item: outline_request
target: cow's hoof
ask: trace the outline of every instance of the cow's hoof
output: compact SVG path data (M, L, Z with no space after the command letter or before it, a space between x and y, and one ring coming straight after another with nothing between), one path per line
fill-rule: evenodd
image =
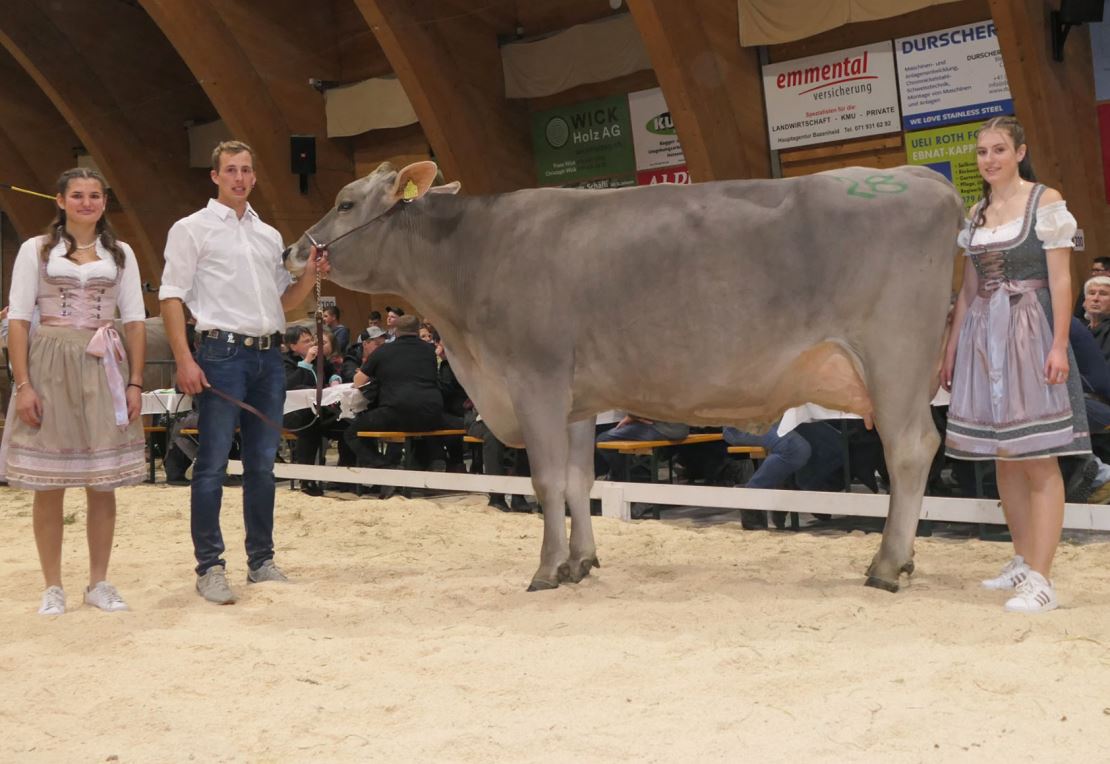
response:
M908 575L912 575L915 570L915 564L912 559L902 566L901 571L902 572Z
M596 556L575 560L569 560L567 564L568 574L568 582L577 583L589 575L592 567L600 568L599 562Z
M879 578L875 576L868 576L865 581L865 585L871 587L881 589L893 593L899 592L900 584L896 581L893 582Z
M556 582L552 582L534 578L527 589L528 592L532 592L550 590L558 588L559 584Z

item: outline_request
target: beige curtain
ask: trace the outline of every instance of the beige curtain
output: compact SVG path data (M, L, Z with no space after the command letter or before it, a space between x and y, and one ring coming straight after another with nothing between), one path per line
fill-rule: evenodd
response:
M379 77L349 85L331 88L325 91L325 105L328 137L350 136L376 129L394 128L416 123L418 119L400 82L394 77Z
M960 0L817 0L738 0L740 41L743 46L774 45L810 37L845 24L875 20L904 14L931 6Z
M533 98L551 95L582 84L606 81L616 77L651 68L651 63L637 28L630 14L623 13L595 22L575 26L538 41L507 44L501 47L506 98Z

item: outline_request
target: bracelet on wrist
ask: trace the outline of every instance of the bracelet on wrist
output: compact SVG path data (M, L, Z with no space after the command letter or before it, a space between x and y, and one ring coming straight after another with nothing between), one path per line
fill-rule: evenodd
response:
M135 383L129 383L128 382L127 387L134 387L139 388L141 392L143 390L143 386L141 384Z
M15 390L17 394L22 388L23 388L30 384L29 380L23 382L16 385Z

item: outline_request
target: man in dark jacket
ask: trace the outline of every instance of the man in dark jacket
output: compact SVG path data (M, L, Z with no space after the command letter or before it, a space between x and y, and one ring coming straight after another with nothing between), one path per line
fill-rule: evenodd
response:
M1084 286L1084 307L1088 325L1105 359L1110 363L1110 277L1104 276L1097 276L1089 279Z
M345 431L344 438L357 456L359 466L384 466L391 461L380 455L375 439L357 437L358 431L422 431L462 427L461 418L445 414L443 398L438 382L436 354L433 346L418 339L419 321L415 316L400 316L395 323L395 341L375 350L355 375L354 384L364 389L371 407L357 416Z

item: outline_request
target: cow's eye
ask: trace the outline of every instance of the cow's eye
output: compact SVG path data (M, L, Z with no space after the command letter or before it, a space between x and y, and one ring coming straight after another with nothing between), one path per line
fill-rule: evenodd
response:
M338 211L343 212L348 211L354 207L354 203L349 201L339 203L337 207Z

